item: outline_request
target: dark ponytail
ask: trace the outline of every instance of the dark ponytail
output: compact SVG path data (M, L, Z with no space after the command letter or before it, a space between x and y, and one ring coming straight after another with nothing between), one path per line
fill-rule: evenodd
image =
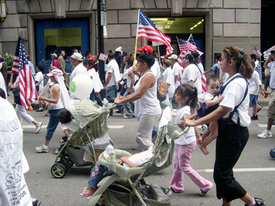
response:
M230 47L225 47L223 51L226 57L228 62L231 58L233 60L238 72L242 74L246 79L251 79L253 71L254 70L250 62L250 58L248 54L244 50L237 47L232 46Z
M197 106L198 99L197 94L197 88L193 86L191 86L188 84L183 84L177 87L179 88L176 89L176 93L177 92L183 97L188 97L188 99L187 103L190 107L191 108L191 112L192 114L194 113Z

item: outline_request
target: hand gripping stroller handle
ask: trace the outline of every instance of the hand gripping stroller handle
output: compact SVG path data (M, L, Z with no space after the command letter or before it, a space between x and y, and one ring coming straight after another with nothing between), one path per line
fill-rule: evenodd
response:
M189 126L186 126L184 130L181 132L178 131L178 125L173 124L169 123L168 124L168 134L170 137L170 138L174 140L178 138L182 135L188 132L190 128ZM184 119L188 117L186 116L183 117Z

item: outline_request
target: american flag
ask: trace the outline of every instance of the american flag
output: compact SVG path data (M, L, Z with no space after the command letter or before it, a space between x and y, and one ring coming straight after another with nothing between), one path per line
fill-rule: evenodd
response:
M184 68L186 67L182 64L184 56L188 53L191 53L187 51L182 51L178 58L178 60L177 60L181 67L182 66Z
M20 37L19 36L18 40L15 54L12 69L12 73L19 75L19 83L20 99L21 103L24 107L26 109L31 106L32 102L38 99L38 96L34 81L32 75L31 70L26 57L25 50Z
M200 51L199 51L196 46L191 43L188 41L182 40L184 39L177 38L180 51L182 52L183 51L196 51L201 55L204 53Z
M196 46L196 44L192 34L190 34L188 41L192 44Z
M172 54L174 50L171 45L171 39L170 37L165 35L146 14L139 9L138 23L137 34L137 39L140 39L145 38L150 41L155 42L157 42L166 45L166 55Z
M255 47L254 46L254 51L253 52L256 56L261 57L262 55L262 53Z

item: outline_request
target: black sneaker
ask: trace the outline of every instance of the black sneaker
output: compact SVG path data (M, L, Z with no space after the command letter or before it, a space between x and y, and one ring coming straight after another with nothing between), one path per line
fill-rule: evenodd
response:
M251 115L251 120L258 120L258 115L254 115L254 113L252 117Z
M265 206L266 204L265 200L264 200L260 198L254 198L254 199L256 203L256 204L252 206ZM246 203L245 206L248 206Z
M41 202L40 201L36 199L32 199L32 205L35 206L40 206Z

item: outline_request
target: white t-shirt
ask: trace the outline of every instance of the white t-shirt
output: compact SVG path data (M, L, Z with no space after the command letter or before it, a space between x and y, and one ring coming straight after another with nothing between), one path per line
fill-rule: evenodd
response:
M154 75L157 80L160 76L160 69L159 65L157 61L155 61L153 65L152 65L150 69Z
M206 102L208 100L212 100L213 99L213 95L207 92L205 92L202 94L203 98L203 102Z
M39 91L43 88L44 84L44 77L41 71L39 71L39 72L35 74L35 78L33 79L39 83L35 83L36 86L39 86Z
M174 78L176 76L180 77L181 76L181 72L183 68L180 66L178 62L176 62L173 66L173 72ZM174 85L175 91L180 84L180 81L177 79L175 84Z
M132 67L131 67L127 69L125 67L124 71L127 76L126 78L127 82L127 88L130 88L131 84L131 77L127 75L129 74L129 73L132 69ZM134 76L136 76L135 74Z
M275 89L275 61L271 62L268 64L268 66L270 69L271 74L270 77L270 88Z
M69 135L72 136L73 132L78 129L78 125L76 120L75 119L71 119L73 120L67 123L63 123L61 126L61 129L64 133L64 130L68 130L69 131Z
M127 79L128 73L130 71L127 71L128 69L127 70L125 66L124 68L123 72L124 70L123 75L123 80Z
M4 92L7 98L6 90L5 81L1 72L0 73L0 88L3 89Z
M103 86L101 80L100 80L98 72L96 72L94 68L88 70L88 74L91 78L92 76L92 78L94 85L94 91L96 92L100 92L103 88Z
M150 146L148 149L148 150L138 153L130 157L129 158L128 160L133 163L137 165L142 165L142 164L147 162L152 158L153 154L153 146ZM125 163L123 163L123 166L127 168L131 168Z
M107 86L108 87L110 87L116 84L120 79L119 67L115 59L113 59L108 63L106 72L105 76L105 80L107 80L108 73L112 73L111 79L110 80Z
M181 145L187 145L195 141L196 141L195 130L194 132L194 127L190 127L189 131L181 136L177 139L175 141L176 144ZM177 110L177 116L179 122L184 115L185 114L191 114L190 110L191 112L190 106L185 106ZM177 131L182 132L182 130L179 126Z
M258 95L259 91L259 85L261 85L262 84L259 76L258 72L254 70L253 75L252 73L252 78L250 79L248 79L249 87L248 86L249 90L249 94Z
M157 115L161 113L161 108L159 102L159 101L157 98L157 84L155 84L152 88L148 88L148 89L143 95L140 99L136 100L135 111L135 116L138 117L142 114L151 115ZM142 78L146 75L152 75L152 72L147 72L146 74L141 77L135 86L134 89L136 91L139 89Z
M201 79L202 75L204 72L204 68L202 64L200 62L198 65L197 63L198 71L198 79L194 84L194 86L196 86L198 90L198 95L202 93L202 83Z
M197 88L198 94L200 94L202 93L201 76L199 69L195 64L189 64L184 70L181 80L182 82L182 84L190 84L188 83L192 80L194 82L194 86Z
M227 85L223 93L224 97L224 98L220 104L222 106L227 107L232 109L224 116L224 118L229 116L230 112L232 112L235 107L236 106L241 102L245 93L247 84L245 79L240 78L236 78L231 82ZM249 108L249 94L247 94L241 105L237 109L239 113L240 121L240 125L244 127L245 127L249 126L251 122L251 118L248 114ZM235 112L232 118L232 121L237 124L237 115ZM240 73L236 73L232 78L237 75L241 75ZM225 83L231 79L227 79L227 81L223 84L227 84Z
M18 206L32 206L32 200L23 174L28 166L23 154L23 135L21 125L13 107L9 102L1 98L0 99L0 108L1 112L0 119L0 159L1 157L0 166L0 206L7 206L11 205Z
M168 98L172 98L174 94L175 91L174 86L174 77L173 72L171 68L172 67L167 67L163 74L164 82L171 85L169 86L168 91Z

